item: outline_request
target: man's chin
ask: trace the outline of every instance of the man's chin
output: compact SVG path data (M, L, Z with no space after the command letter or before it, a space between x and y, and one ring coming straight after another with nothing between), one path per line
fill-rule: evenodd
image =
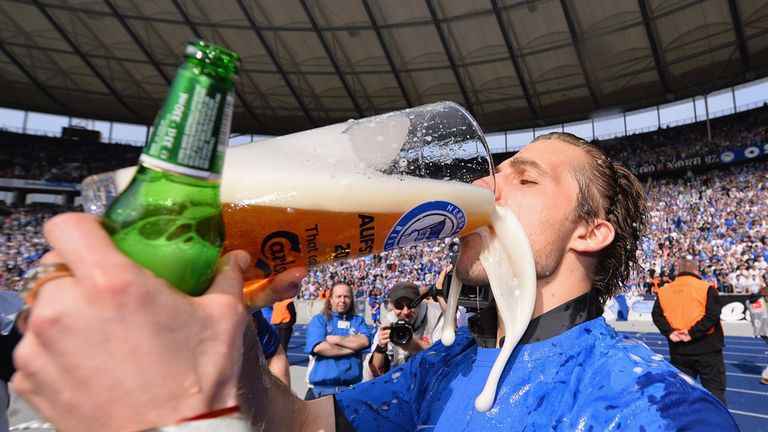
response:
M461 239L461 252L454 273L464 285L479 286L488 284L488 279L485 271L480 262L479 257L483 246L482 241L482 237L476 233L471 233Z

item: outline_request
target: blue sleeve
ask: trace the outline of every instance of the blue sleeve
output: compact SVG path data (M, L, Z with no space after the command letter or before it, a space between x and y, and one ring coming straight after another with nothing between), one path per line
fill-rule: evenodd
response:
M257 310L252 313L252 317L257 327L257 334L266 359L272 358L275 354L279 346L279 339L273 327L268 323L263 315L261 310Z
M320 343L324 342L327 334L326 327L326 317L322 314L318 314L312 318L307 328L307 333L305 349L306 354L312 355L315 347Z
M273 314L273 306L271 305L261 309L261 311L263 316L267 323L271 323L271 319Z
M336 394L336 401L347 420L359 431L413 431L426 420L421 418L424 413L428 415L435 406L429 396L440 392L442 387L434 385L446 382L440 378L441 371L447 371L445 364L466 350L476 346L468 330L464 328L457 332L455 343L448 347L439 342L412 357L404 364L377 378L356 385L349 389Z
M627 409L626 417L631 417L639 420L635 425L646 423L646 427L655 421L664 424L668 430L681 431L689 431L702 430L702 425L707 425L703 428L707 430L726 432L738 432L739 429L726 407L714 396L682 373L677 373L677 379L673 380L668 379L664 381L663 389L659 384L655 384L655 398L650 388L641 391L644 395L643 400L649 403L643 407L639 404L635 404ZM640 380L640 386L641 390L644 384Z
M381 377L358 384L335 395L338 405L344 415L357 431L416 431L416 409L421 406L420 391L413 391L413 387L418 381L419 368L413 365L418 365L418 361L408 361L403 365L395 368ZM411 390L407 389L410 384Z
M581 417L589 419L591 423L604 426L621 424L621 430L629 432L654 431L699 431L738 432L738 427L728 411L717 398L686 376L672 369L671 365L663 368L655 367L643 368L649 363L637 363L636 370L629 371L613 368L609 366L596 368L591 377L584 381L595 383L595 387L590 389L586 395L575 400L574 412L579 412ZM563 429L568 430L577 428L578 419L571 419L573 423Z
M17 316L19 312L24 306L24 302L17 292L8 290L4 291L0 291L0 334L7 335L11 333Z

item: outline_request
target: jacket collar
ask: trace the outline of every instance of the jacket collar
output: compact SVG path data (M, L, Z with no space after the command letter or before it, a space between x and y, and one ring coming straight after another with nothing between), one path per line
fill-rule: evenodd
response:
M539 342L557 336L570 329L602 315L604 309L597 295L592 290L563 304L531 320L525 332L517 344L524 344ZM469 319L469 328L479 346L486 348L492 348L496 346L496 340L498 317L494 301L487 307Z
M677 274L677 277L685 276L689 276L694 277L701 280L701 277L697 274L696 273L683 271Z

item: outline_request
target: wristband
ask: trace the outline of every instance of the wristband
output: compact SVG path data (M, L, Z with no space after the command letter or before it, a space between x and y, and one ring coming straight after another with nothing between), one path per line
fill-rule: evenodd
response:
M208 419L199 420L181 423L159 428L151 429L143 432L220 432L224 431L231 432L248 432L252 431L250 422L243 417L238 415L238 416L221 417Z
M240 415L240 407L235 405L180 419L175 424L159 428L151 429L143 432L218 432L222 431L243 432L247 432L251 430L251 426L249 421Z
M222 417L234 414L240 412L240 407L241 406L237 405L232 406L214 410L196 415L195 416L183 418L177 421L177 423L180 423L193 421L207 419Z
M376 344L378 345L374 348L374 352L385 354L387 353L387 345L383 346L379 344Z

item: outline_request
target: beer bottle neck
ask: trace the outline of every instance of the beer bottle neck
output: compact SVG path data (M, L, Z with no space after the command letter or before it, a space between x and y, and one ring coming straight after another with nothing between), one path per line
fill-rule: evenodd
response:
M233 105L232 76L227 79L208 73L188 58L178 72L163 106L156 119L150 138L143 151L140 162L146 166L161 170L202 179L215 180L220 177L223 164L223 155L229 136Z

